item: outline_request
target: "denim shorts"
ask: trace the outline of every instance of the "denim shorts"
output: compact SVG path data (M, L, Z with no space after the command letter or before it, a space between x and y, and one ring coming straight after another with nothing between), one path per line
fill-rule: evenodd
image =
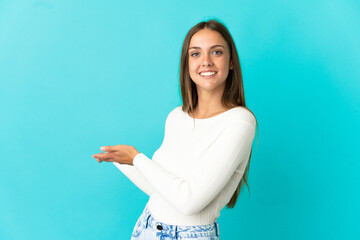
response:
M146 205L141 215L137 221L133 230L131 240L173 240L171 239L184 240L194 239L203 240L220 240L220 233L219 226L217 220L210 224L205 225L187 226L171 225L160 222L153 218L149 210Z

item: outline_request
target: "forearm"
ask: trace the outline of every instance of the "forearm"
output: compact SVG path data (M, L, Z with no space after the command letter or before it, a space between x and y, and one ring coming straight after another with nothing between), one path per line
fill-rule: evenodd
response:
M127 164L122 164L115 162L112 163L131 181L141 190L145 193L150 196L153 191L154 191L152 186L139 170L134 167L134 166Z

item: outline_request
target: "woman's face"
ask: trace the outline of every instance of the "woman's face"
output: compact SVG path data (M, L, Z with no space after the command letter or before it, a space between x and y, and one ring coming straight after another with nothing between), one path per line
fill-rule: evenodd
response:
M232 69L232 64L230 61L230 53L228 45L219 32L207 29L202 29L193 35L190 41L188 53L189 74L192 80L197 86L198 92L199 90L212 91L219 90L223 91L228 74L230 69Z

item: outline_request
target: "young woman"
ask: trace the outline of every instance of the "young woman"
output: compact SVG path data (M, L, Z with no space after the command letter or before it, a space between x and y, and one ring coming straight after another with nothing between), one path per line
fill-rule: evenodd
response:
M176 107L168 114L165 124L165 133L163 142L151 159L132 146L126 145L107 146L100 149L106 152L92 155L99 162L105 161L114 163L133 183L150 196L149 200L135 225L131 239L220 239L220 230L217 220L223 207L233 208L244 182L247 184L247 177L257 122L253 113L246 107L239 59L235 45L229 32L224 25L214 19L206 22L201 22L192 27L186 35L182 48L180 66L180 83L183 105Z

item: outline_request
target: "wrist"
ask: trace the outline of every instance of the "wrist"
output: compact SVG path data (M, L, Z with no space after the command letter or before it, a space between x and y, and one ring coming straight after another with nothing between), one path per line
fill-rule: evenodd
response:
M130 154L131 156L131 163L133 166L133 161L136 155L140 153L135 147L131 152Z

